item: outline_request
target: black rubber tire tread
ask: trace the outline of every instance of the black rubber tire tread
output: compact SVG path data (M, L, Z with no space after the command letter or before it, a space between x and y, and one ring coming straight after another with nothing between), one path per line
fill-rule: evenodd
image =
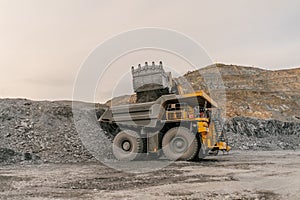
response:
M175 127L171 129L164 135L162 142L162 148L165 155L168 159L173 160L180 160L189 161L194 159L198 152L199 146L198 140L197 139L193 133L191 133L189 129L182 127ZM178 136L187 139L188 143L188 148L182 153L180 153L174 152L169 144L173 139L176 135L177 138Z
M136 160L140 158L144 150L144 144L143 140L140 136L139 134L134 131L130 130L122 130L124 131L120 131L115 137L113 141L113 153L116 158L121 161L129 161ZM132 147L130 151L124 151L121 147L123 142L126 141L126 140L130 142Z

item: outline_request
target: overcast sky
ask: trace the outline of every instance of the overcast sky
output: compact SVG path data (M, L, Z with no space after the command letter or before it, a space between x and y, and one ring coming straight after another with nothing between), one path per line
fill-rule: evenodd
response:
M300 66L300 1L296 0L247 0L206 1L144 0L129 1L73 0L0 0L0 97L17 97L41 100L71 99L75 77L81 65L92 50L100 43L118 33L133 29L144 27L158 27L176 30L193 38L204 47L214 62L228 63L259 67L273 70ZM140 55L137 59L127 63L129 68L139 62L143 63L148 57ZM160 58L169 66L175 63L176 59L169 59ZM149 56L149 62L153 59L159 59L157 55Z

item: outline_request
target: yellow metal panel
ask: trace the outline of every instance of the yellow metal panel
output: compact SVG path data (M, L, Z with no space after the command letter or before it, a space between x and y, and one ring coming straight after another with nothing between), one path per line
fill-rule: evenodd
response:
M211 147L211 140L209 139L207 139L207 146L210 147Z
M218 107L216 102L207 95L204 91L200 90L198 91L197 91L194 93L183 94L182 96L185 97L202 97L208 101L209 103L215 107Z
M209 132L208 125L208 124L209 123L205 122L199 121L201 122L198 122L197 126L198 124L198 132L200 133L205 132Z
M216 148L219 150L227 151L227 152L231 150L231 147L229 146L228 145L226 142L217 142L215 146L213 147Z

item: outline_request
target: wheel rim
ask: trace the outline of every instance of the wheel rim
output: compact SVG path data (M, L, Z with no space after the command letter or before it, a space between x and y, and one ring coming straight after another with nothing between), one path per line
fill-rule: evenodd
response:
M199 146L198 141L196 137L189 129L182 127L174 127L166 132L164 136L162 141L162 145L163 151L166 157L171 160L192 160L197 155Z
M130 151L131 147L131 145L129 141L124 141L122 144L122 149L125 151Z
M171 142L171 147L173 151L173 152L178 153L183 153L187 148L188 143L187 142L185 138L181 137L175 137Z

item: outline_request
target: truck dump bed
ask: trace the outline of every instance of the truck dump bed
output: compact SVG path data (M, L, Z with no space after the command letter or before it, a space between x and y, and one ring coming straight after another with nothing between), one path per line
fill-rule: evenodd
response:
M196 105L194 106L200 105L204 106L206 104L206 108L217 107L217 104L207 95L202 91L198 91L198 92L190 94L180 95L171 94L162 96L158 99L156 101L145 103L128 104L126 105L114 106L107 110L100 119L100 121L118 122L118 124L123 123L127 125L136 125L143 126L147 125L149 127L155 127L158 120L163 120L164 114L166 109L165 106L166 103L172 103L187 102L191 105Z

